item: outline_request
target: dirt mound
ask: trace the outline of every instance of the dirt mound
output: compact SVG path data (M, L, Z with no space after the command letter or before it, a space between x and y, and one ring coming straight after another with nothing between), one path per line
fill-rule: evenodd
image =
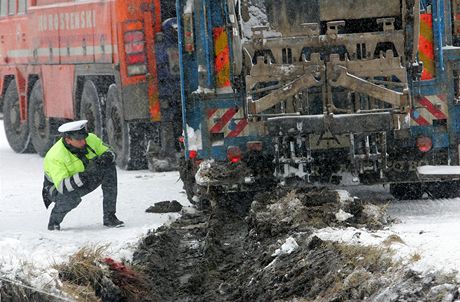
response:
M146 212L151 213L161 213L178 212L182 209L182 205L176 200L171 200L173 201L164 201L158 202L146 209Z
M270 237L289 232L310 231L314 228L349 226L361 227L365 226L372 229L377 229L388 223L388 219L381 208L368 203L364 203L358 199L341 200L338 192L329 190L325 188L305 190L287 191L279 190L275 192L264 193L257 196L251 206L248 222L251 228L251 234L260 237L266 236Z
M364 226L378 228L386 224L388 220L380 208L354 199L342 200L337 193L326 189L292 191L278 190L257 195L246 213L222 205L228 204L229 195L214 202L215 206L211 211L186 213L170 226L161 228L146 237L134 255L133 261L136 266L141 267L150 280L150 299L161 301L408 301L452 301L458 297L458 286L450 276L420 276L393 260L391 252L388 248L353 246L324 241L312 235L315 230L327 226Z

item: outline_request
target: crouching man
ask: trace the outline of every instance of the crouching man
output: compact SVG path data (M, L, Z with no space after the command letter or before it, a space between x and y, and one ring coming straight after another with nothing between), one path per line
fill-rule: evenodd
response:
M82 197L101 186L103 193L103 225L109 227L116 227L123 226L123 222L116 217L117 183L117 174L114 152L95 135L86 131L87 120L81 120L63 124L58 129L62 136L47 153L44 160L45 179L42 192L44 203L47 208L53 201L55 204L51 212L47 230L60 230L60 225L66 215L80 203Z

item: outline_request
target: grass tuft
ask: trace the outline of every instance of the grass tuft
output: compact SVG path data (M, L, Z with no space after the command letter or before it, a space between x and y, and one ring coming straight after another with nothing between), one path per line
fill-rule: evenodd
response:
M76 253L69 257L69 261L67 263L57 264L53 267L58 270L60 278L64 281L67 281L73 284L84 286L89 286L95 287L100 285L99 283L104 273L102 269L98 264L98 261L103 258L108 248L108 245L103 245L99 246L86 246L79 249Z
M102 300L96 296L94 289L91 285L86 285L86 286L74 284L70 282L66 281L65 280L62 284L62 291L66 293L66 294L77 302L101 302Z
M95 295L103 295L103 300L112 299L116 297L124 298L128 301L136 301L140 300L146 291L145 277L119 261L114 260L105 256L109 245L101 245L99 246L88 246L80 248L77 252L70 256L68 263L56 264L53 267L59 271L59 275L63 283L64 291L78 301L102 301Z
M405 242L398 236L399 235L393 234L389 236L381 243L386 246L390 246L394 243L398 243L405 244Z
M421 256L419 253L415 252L409 256L411 257L409 258L410 262L414 263L420 261L422 257Z
M385 270L396 265L392 258L394 251L388 248L383 248L371 246L364 246L341 244L335 244L336 249L340 252L352 267L361 267L369 271L375 272Z

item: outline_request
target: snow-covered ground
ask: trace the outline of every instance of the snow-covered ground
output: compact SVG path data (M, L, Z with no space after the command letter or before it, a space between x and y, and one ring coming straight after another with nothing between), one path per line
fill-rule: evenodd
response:
M425 199L409 201L391 201L388 206L388 214L399 222L384 230L374 232L363 229L349 228L344 230L329 228L319 230L316 235L324 240L331 240L356 244L380 246L386 246L384 241L391 242L391 248L396 251L396 257L407 263L415 270L424 273L435 272L456 273L458 281L460 278L460 253L457 253L460 249L460 198L453 199L441 199L437 200ZM383 196L390 197L384 189L374 190L375 198L380 201ZM386 239L395 238L396 234L402 241ZM413 260L420 258L417 262Z
M61 226L61 231L47 231L47 225L51 207L46 211L41 196L43 177L42 158L36 154L16 154L9 148L4 132L3 123L0 119L0 277L31 279L32 283L38 286L53 282L57 272L48 269L52 264L64 261L81 247L95 245L108 245L108 255L117 259L130 258L137 242L148 230L158 227L169 220L176 218L178 214L158 214L146 213L145 209L159 201L175 199L185 206L189 205L182 190L182 183L177 172L153 173L149 171L118 171L118 193L117 216L125 222L126 227L113 229L102 227L102 192L100 188L85 197L80 205L66 216Z
M413 253L417 253L421 255L421 260L414 264L415 268L422 270L438 270L440 269L445 271L460 270L460 228L460 198L453 199L429 200L407 201L393 204L390 208L390 214L395 217L399 217L401 223L394 225L391 229L398 234L409 247L411 247ZM460 281L460 274L457 273L458 278Z

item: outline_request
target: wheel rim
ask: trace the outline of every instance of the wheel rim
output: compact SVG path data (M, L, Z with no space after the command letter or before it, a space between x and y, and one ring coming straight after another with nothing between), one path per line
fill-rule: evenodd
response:
M90 132L94 132L96 128L96 123L95 121L96 119L93 106L89 104L87 104L84 109L84 118L89 121L88 122L87 125L88 129Z
M4 124L6 137L11 148L18 153L27 153L35 151L31 142L29 128L29 119L26 115L25 120L21 120L20 100L18 96L15 82L10 82L4 96L4 106L5 110L4 115Z
M46 138L49 132L49 124L44 114L43 105L41 103L37 105L36 106L33 116L33 120L32 122L38 136L43 139Z
M108 125L107 124L108 129L108 133L110 133L111 144L113 148L114 148L118 151L123 149L123 137L122 120L119 112L117 107L113 107L110 113L110 117Z
M13 129L12 129L16 134L20 134L21 132L20 116L19 109L19 103L16 99L12 105L9 117L10 117L10 122Z
M83 87L81 103L80 118L88 120L87 127L88 131L93 133L97 135L102 138L103 137L102 120L102 114L99 101L100 102L97 89L94 83L88 80Z

